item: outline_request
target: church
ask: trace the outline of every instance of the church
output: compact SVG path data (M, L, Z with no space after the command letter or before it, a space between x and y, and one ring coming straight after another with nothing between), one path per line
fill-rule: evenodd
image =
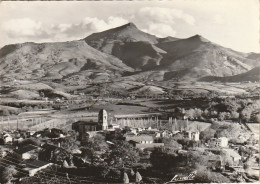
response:
M107 130L108 128L108 118L107 111L103 109L102 108L99 112L98 117L98 122L88 121L81 120L76 122L72 124L72 130L79 132L79 138L80 140L88 133L86 132L96 131Z

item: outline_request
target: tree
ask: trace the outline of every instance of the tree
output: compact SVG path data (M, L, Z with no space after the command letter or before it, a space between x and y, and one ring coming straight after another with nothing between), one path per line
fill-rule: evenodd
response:
M115 141L115 144L112 146L111 151L109 155L107 160L109 165L115 167L123 168L126 167L131 167L140 160L140 158L138 150L132 146L132 145L125 141Z
M63 167L68 168L69 166L66 160L64 160L63 165Z
M174 138L170 137L171 138L163 138L163 141L161 142L163 142L165 147L171 149L175 150L182 149L182 145L177 142Z
M83 146L93 149L95 151L106 151L108 148L108 146L105 140L105 137L102 135L98 134L90 138L84 143L83 143L84 145Z
M131 169L130 173L132 177L133 176L134 176L135 173L134 172L132 168Z
M137 183L141 182L142 178L142 177L138 171L136 173L136 181Z
M97 135L95 136L90 138L85 142L84 143L84 147L81 148L82 152L81 157L93 164L96 163L96 164L100 164L101 160L102 154L105 154L108 149L108 145L105 140L105 137L101 135Z
M1 179L3 183L11 183L11 180L15 177L13 176L17 174L17 170L16 170L14 165L10 165L6 167L5 167L1 175Z
M124 184L128 184L129 183L129 179L127 173L124 172L123 178L123 182Z
M184 139L184 136L180 133L176 133L178 134L173 135L172 139L177 141L178 140Z
M203 168L199 170L196 175L194 179L196 183L230 183L230 180L226 177L219 173L209 171L209 170L204 167L201 167Z
M185 112L185 116L189 119L193 120L195 117L195 110L194 109L190 109Z
M214 136L216 132L217 131L211 128L209 128L205 130L200 133L200 139L201 139L206 142L212 138L214 138Z
M226 119L226 112L220 112L218 116L218 118L221 122L222 121Z
M62 139L61 138L60 146L69 152L71 152L75 149L78 149L79 145L79 142L77 140L77 133L74 131L70 131L69 134L70 135L66 137Z
M244 108L246 109L243 109L240 115L241 119L245 121L246 122L248 122L250 119L252 111L248 108Z
M162 172L164 172L168 171L173 168L175 168L179 166L180 162L182 162L182 159L175 153L169 150L160 148L155 148L152 152L150 156L150 161L154 169L158 170Z
M259 114L254 114L252 119L253 119L254 122L259 123L260 123L260 114L258 113Z

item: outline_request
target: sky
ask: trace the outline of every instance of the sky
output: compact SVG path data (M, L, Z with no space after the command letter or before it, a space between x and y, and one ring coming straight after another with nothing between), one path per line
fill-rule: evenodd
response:
M181 38L187 38L192 36L198 34L213 42L232 49L243 52L259 52L259 0L186 0L156 1L152 1L56 1L52 2L48 1L15 1L11 2L5 1L0 3L0 47L8 44L28 42L48 42L67 41L81 39L95 32L99 32L131 22L132 22L141 30L160 37L171 36Z

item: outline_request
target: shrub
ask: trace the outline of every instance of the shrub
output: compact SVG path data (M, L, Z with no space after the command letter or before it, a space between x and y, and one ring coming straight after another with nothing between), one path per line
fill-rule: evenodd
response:
M194 179L196 181L194 182L203 183L230 183L230 180L226 177L219 173L209 171L209 170L204 167L201 167L198 171Z

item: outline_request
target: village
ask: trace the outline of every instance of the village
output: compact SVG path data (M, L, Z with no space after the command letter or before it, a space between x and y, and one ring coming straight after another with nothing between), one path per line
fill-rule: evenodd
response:
M203 129L199 125L191 126L192 122L187 119L181 120L171 117L166 120L162 120L159 114L153 113L149 114L123 115L116 115L110 118L106 109L101 109L98 113L96 120L88 120L80 119L71 124L69 129L49 127L41 130L19 130L21 129L5 130L0 136L0 152L1 182L30 183L34 181L39 182L68 183L113 182L127 183L134 182L142 182L149 183L168 182L172 183L179 182L190 182L209 181L214 178L223 182L254 182L259 180L259 140L252 134L241 141L231 139L222 135L220 126L214 133L210 128Z

